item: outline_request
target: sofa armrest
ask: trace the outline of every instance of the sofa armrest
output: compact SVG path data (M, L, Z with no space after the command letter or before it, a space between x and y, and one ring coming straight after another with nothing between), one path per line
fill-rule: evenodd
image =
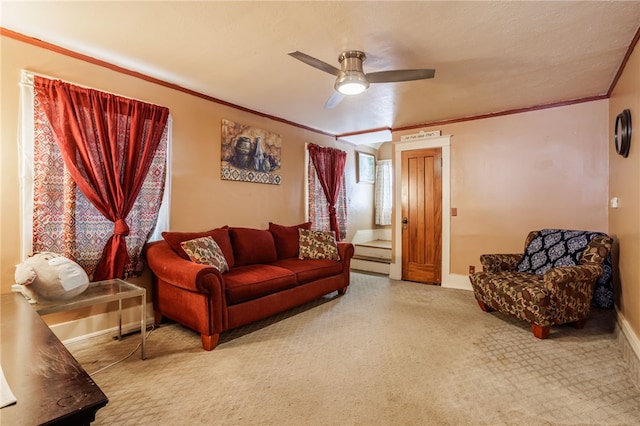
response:
M523 254L519 253L520 254L484 254L480 256L480 261L484 272L488 272L495 273L500 272L515 271L517 265L522 258Z
M207 265L198 264L189 260L187 260L178 255L164 240L148 243L146 249L146 256L149 267L154 275L160 280L175 286L192 292L209 293L213 292L212 286L222 287L222 278L220 273L217 269Z
M354 254L355 249L353 244L348 242L337 242L338 251L343 268L343 278L344 286L342 289L340 294L344 294L346 290L350 283L350 261Z
M349 268L350 261L354 254L354 244L347 242L337 242L338 253L340 257L340 261L347 266L347 270Z

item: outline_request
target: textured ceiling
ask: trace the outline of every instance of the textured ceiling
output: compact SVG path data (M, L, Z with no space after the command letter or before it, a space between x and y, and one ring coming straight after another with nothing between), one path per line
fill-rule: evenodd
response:
M640 2L555 2L551 1L475 2L395 2L19 2L1 1L0 23L2 27L154 77L233 104L336 135L382 128L397 128L606 95L640 24ZM323 109L331 94L335 77L293 59L286 53L298 50L338 67L338 53L354 49L366 52L365 72L410 68L436 68L433 80L374 84L363 94L347 98L334 109Z

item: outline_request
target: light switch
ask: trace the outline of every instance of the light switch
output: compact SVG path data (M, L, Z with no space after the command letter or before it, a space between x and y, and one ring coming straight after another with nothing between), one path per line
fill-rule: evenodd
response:
M619 201L618 197L614 197L610 200L611 208L616 209L617 209L619 205Z
M451 215L453 216L457 216L457 208L451 208Z

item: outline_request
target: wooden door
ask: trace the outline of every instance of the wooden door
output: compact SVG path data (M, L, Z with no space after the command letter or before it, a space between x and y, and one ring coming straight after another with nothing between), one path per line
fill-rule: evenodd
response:
M441 284L442 230L442 150L438 148L407 151L402 151L402 164L401 175L402 183L402 280Z

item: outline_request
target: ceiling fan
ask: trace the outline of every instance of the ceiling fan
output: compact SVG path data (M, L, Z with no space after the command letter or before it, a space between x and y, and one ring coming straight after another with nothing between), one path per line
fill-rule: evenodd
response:
M290 52L289 55L315 68L333 75L337 77L334 86L336 90L326 103L325 108L329 109L335 107L344 97L344 95L355 95L361 93L367 89L371 83L382 83L408 81L434 78L435 73L435 69L415 69L382 71L365 74L363 70L363 63L366 59L365 52L354 50L349 50L341 53L338 58L341 67L340 69L318 59L298 51Z

